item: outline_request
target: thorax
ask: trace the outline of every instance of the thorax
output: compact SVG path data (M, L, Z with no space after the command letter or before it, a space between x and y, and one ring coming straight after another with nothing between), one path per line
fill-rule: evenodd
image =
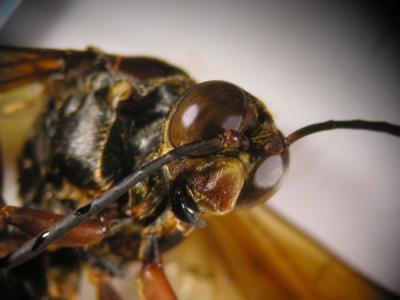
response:
M167 76L156 80L152 78L140 81L130 74L113 72L105 68L96 67L76 78L65 78L48 86L50 90L46 106L36 123L26 144L19 162L20 190L25 206L37 206L60 213L67 213L89 202L94 197L107 189L113 184L131 173L144 162L157 156L160 143L161 130L167 113L179 94L192 84L192 80L184 74ZM131 217L134 223L120 234L135 235L139 232L157 231L161 234L177 231L176 220L168 210L166 203L167 192L164 188L162 174L153 174L123 197L113 206L104 211L99 217L113 219ZM129 90L120 92L121 87Z

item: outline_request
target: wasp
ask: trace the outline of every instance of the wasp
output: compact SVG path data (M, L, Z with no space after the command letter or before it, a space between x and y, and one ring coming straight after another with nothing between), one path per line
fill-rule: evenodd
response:
M209 81L198 84L181 69L154 58L111 55L90 47L84 51L31 49L1 46L0 51L0 89L4 97L1 114L5 116L21 111L39 111L23 145L18 160L19 193L22 200L22 207L7 205L8 199L1 199L0 221L1 239L0 249L1 285L5 299L76 299L82 273L86 272L94 285L99 299L122 299L112 283L112 278L126 275L127 266L136 261L142 263L136 281L140 297L147 300L184 298L277 299L361 299L390 298L394 296L354 272L307 238L269 209L262 206L278 189L289 165L289 150L292 144L309 134L339 128L372 130L400 136L400 127L389 123L358 120L330 121L309 125L285 137L277 128L269 111L261 101L240 87L224 81ZM165 274L161 256L165 251L169 261L176 261Z

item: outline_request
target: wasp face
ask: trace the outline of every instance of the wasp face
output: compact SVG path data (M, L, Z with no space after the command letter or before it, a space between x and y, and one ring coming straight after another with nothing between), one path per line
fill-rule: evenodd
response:
M284 139L279 131L275 126L271 116L261 101L235 85L220 81L211 81L196 85L184 93L178 100L169 115L163 133L163 143L162 152L166 152L172 149L194 141L229 134L240 137L245 143L231 151L228 149L222 154L199 153L188 159L179 161L166 167L172 182L171 186L173 191L172 206L178 216L183 205L193 211L197 211L216 214L224 214L236 208L254 205L267 200L276 190L284 174L288 164L288 154L286 150L282 151L285 147ZM181 205L176 206L175 201L179 201Z

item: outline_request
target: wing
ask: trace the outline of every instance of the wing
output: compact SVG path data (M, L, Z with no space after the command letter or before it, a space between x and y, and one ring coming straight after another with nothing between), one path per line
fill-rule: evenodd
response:
M4 46L0 46L0 90L7 89L24 84L28 82L38 81L42 81L51 76L58 75L62 75L75 70L88 66L96 59L98 54L95 50L89 49L85 51L65 50L36 49Z
M0 46L0 116L10 116L17 112L27 110L38 105L43 94L54 79L62 80L67 74L75 74L91 65L97 56L96 52L88 49L87 51L34 49L4 46Z
M342 299L389 299L395 297L355 272L335 257L291 225L271 209L266 207L259 207L247 211L243 211L223 218L211 218L207 220L208 225L205 229L197 231L179 246L166 255L166 270L180 299Z

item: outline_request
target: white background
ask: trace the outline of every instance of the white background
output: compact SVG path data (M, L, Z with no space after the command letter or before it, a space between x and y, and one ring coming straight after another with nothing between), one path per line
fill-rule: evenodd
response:
M265 101L282 131L287 134L304 125L329 119L346 119L359 118L400 123L400 93L398 56L390 33L382 36L386 23L361 5L353 5L346 2L331 4L327 1L303 1L301 5L295 1L151 1L24 1L0 33L0 43L26 46L81 49L91 44L109 52L136 55L149 55L162 58L183 68L199 81L221 79L233 82ZM387 135L364 132L351 132L342 130L309 137L293 147L291 166L287 179L280 191L269 203L348 262L378 282L400 293L400 233L400 140Z

